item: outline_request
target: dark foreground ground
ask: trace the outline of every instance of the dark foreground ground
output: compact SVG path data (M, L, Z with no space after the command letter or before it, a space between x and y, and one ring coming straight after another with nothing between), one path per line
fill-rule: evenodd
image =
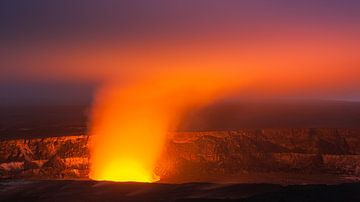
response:
M331 185L292 185L284 186L273 184L222 184L200 183L172 184L148 183L126 183L83 181L60 180L26 181L2 180L0 183L0 201L246 201L244 202L253 201L297 201L301 202L308 201L360 201L360 183Z

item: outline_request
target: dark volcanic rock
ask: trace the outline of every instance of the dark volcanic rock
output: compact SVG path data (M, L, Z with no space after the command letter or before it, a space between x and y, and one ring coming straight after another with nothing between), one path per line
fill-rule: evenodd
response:
M292 185L284 186L273 184L225 184L203 183L170 184L154 183L129 183L101 182L82 180L43 180L39 181L25 180L0 180L0 197L1 201L52 201L56 202L69 201L89 201L93 202L102 201L142 201L152 201L156 202L181 201L192 202L207 201L234 201L257 202L262 201L277 202L282 201L307 202L336 201L356 202L360 201L360 184L353 183L333 185Z
M257 130L251 130L200 132L182 132L171 134L162 156L155 171L164 180L177 181L211 181L216 176L227 177L242 175L249 175L254 172L261 173L280 173L279 175L303 174L314 175L321 174L343 176L353 179L360 177L360 130L352 129L267 129ZM46 178L87 178L89 166L88 136L70 136L35 139L8 140L0 141L0 178L21 178L25 177Z
M210 176L220 175L222 177L239 173L256 172L270 173L279 172L302 174L331 174L353 176L360 177L359 173L360 167L360 153L358 148L360 147L360 131L347 129L264 129L262 130L244 130L224 132L201 132L177 133L173 135L166 148L159 166L159 172L163 179L182 179L180 178L205 180Z
M88 136L65 136L63 137L53 137L37 139L32 139L10 140L0 141L0 172L2 178L9 178L7 177L16 178L24 177L47 178L73 178L71 177L80 178L87 178L88 174Z

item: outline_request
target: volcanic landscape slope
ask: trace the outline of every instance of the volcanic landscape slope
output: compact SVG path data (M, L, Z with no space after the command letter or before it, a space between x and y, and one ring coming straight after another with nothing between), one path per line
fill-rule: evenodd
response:
M189 111L178 126L178 131L217 131L236 130L244 128L252 129L259 128L360 128L360 102L339 101L325 100L306 100L302 101L296 100L247 100L237 101L231 102L222 102L214 103L200 110ZM0 139L42 138L46 137L78 135L87 133L88 127L88 123L91 114L89 105L67 106L0 106Z

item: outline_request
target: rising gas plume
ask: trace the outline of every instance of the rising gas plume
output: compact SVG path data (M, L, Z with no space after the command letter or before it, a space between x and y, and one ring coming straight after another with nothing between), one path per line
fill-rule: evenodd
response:
M136 43L111 49L105 47L89 50L73 59L73 54L65 53L64 62L69 62L78 66L86 66L86 72L101 77L106 80L96 96L90 130L91 138L91 161L90 178L98 180L129 181L153 182L159 178L153 174L155 165L161 153L168 131L174 130L184 113L195 108L205 106L211 102L233 93L237 94L246 92L251 96L263 98L265 96L294 96L301 95L311 92L333 92L335 88L345 89L358 82L358 55L355 49L357 43L351 43L344 37L337 40L324 39L322 35L304 35L300 37L294 34L287 38L272 38L264 41L252 40L224 39L224 37L205 40L192 40L177 41L173 43L167 42ZM83 75L83 71L79 69L79 74ZM97 68L100 64L104 68ZM72 55L69 59L66 54Z
M239 93L239 88L259 96L284 95L292 96L301 94L310 89L315 92L325 90L332 90L336 87L349 86L358 71L356 67L357 60L353 60L353 55L342 56L341 51L347 44L342 44L329 48L325 42L316 46L309 42L303 43L297 42L302 49L298 50L288 47L294 47L286 43L279 43L276 47L268 49L258 44L250 45L245 49L239 44L230 48L220 43L206 46L189 45L181 46L177 49L166 46L140 51L128 52L121 62L113 61L116 65L127 66L135 71L121 72L121 77L117 71L108 71L109 78L98 92L95 102L90 130L91 138L91 161L90 178L98 180L127 181L134 181L151 182L159 179L153 172L156 163L161 153L166 137L167 132L174 129L185 112L194 108L203 106L232 93ZM122 79L122 83L117 82L118 77ZM343 67L340 72L339 66Z
M240 84L239 80L231 76L233 74L220 74L216 72L208 72L185 71L174 73L164 73L149 77L135 79L125 84L108 83L100 91L96 102L91 132L91 165L90 178L98 180L152 182L160 179L153 172L156 163L161 153L169 130L173 130L181 117L186 110L203 105L213 100L229 93Z

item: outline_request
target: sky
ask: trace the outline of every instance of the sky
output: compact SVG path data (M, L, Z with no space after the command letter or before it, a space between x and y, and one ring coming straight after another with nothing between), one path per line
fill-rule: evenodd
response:
M301 0L246 0L238 1L232 0L216 1L210 0L158 1L138 0L118 1L114 0L94 1L35 1L1 0L0 8L0 104L23 103L69 103L78 104L90 102L94 90L101 83L108 80L116 80L121 81L141 75L184 69L197 69L201 72L215 69L227 73L237 72L239 79L252 80L239 93L239 97L288 97L351 100L360 100L360 54L358 50L360 46L360 0Z

